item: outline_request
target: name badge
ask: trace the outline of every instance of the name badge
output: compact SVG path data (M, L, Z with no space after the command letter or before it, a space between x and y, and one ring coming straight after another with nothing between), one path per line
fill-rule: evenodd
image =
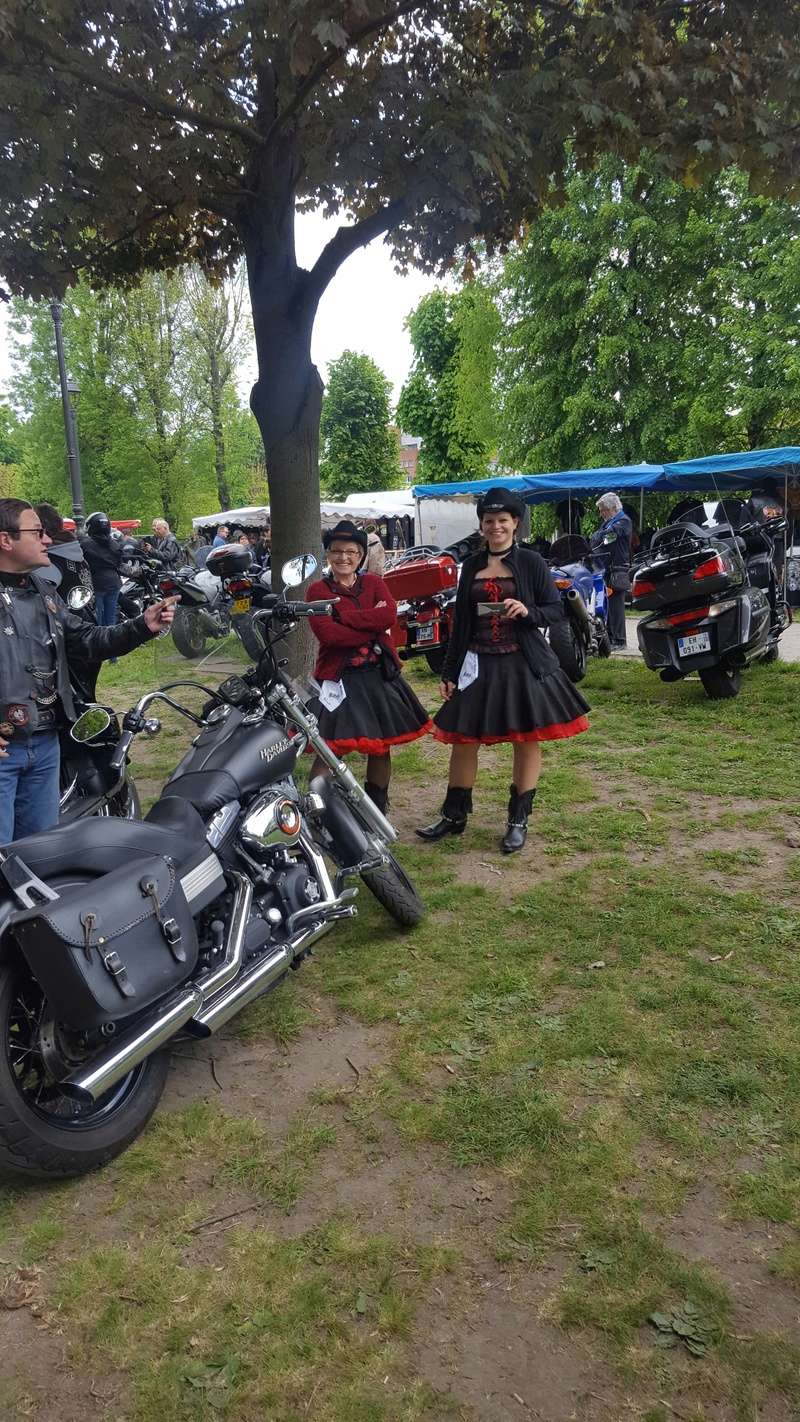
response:
M479 672L479 662L478 655L475 651L471 650L466 653L460 672L457 685L459 691L464 691L478 678Z

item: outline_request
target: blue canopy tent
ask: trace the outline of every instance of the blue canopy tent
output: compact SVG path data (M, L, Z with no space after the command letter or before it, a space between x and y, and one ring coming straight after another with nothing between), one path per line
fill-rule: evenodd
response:
M526 503L537 504L613 490L621 496L627 492L725 492L748 490L768 477L783 482L800 477L800 447L785 447L714 456L663 464L642 464L567 471L537 475L497 475L490 479L414 486L415 499L440 498L465 494L475 496L499 484L514 490Z

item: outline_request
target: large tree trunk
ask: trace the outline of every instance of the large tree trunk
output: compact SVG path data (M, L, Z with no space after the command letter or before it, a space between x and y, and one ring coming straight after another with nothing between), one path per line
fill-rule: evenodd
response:
M216 351L212 348L210 352L209 375L212 434L214 444L216 481L221 510L230 509L231 503L227 479L225 442L222 418L222 379Z
M294 251L293 212L290 204L283 224L272 222L269 231L250 232L245 243L259 374L249 400L264 442L271 514L273 586L279 586L279 572L284 562L300 552L312 552L321 563L318 456L319 430L323 384L309 353L316 300L309 296L308 275L297 268ZM290 657L293 674L307 673L313 663L316 647L304 623L293 640ZM300 588L293 595L302 596Z

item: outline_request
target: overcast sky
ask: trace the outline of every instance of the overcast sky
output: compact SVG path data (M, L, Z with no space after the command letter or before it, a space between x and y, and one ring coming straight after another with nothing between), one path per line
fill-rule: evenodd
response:
M403 278L394 271L388 249L379 239L349 258L329 287L320 305L314 332L312 354L322 376L326 378L328 363L347 348L370 355L392 382L396 400L411 363L411 348L403 323L422 295L435 285L435 280L413 272ZM298 257L301 265L309 266L336 228L336 223L328 222L316 213L298 218ZM10 373L7 350L7 329L4 312L0 306L0 394L4 390ZM247 376L242 383L245 388L250 381Z

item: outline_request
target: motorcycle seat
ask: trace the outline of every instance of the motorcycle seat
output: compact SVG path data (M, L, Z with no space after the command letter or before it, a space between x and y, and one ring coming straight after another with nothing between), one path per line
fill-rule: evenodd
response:
M204 823L190 806L185 806L191 813L184 816L180 828L174 819L172 826L156 822L100 817L90 817L15 841L8 847L45 880L60 874L73 872L106 873L122 866L137 855L169 855L179 868L196 858L206 844Z

